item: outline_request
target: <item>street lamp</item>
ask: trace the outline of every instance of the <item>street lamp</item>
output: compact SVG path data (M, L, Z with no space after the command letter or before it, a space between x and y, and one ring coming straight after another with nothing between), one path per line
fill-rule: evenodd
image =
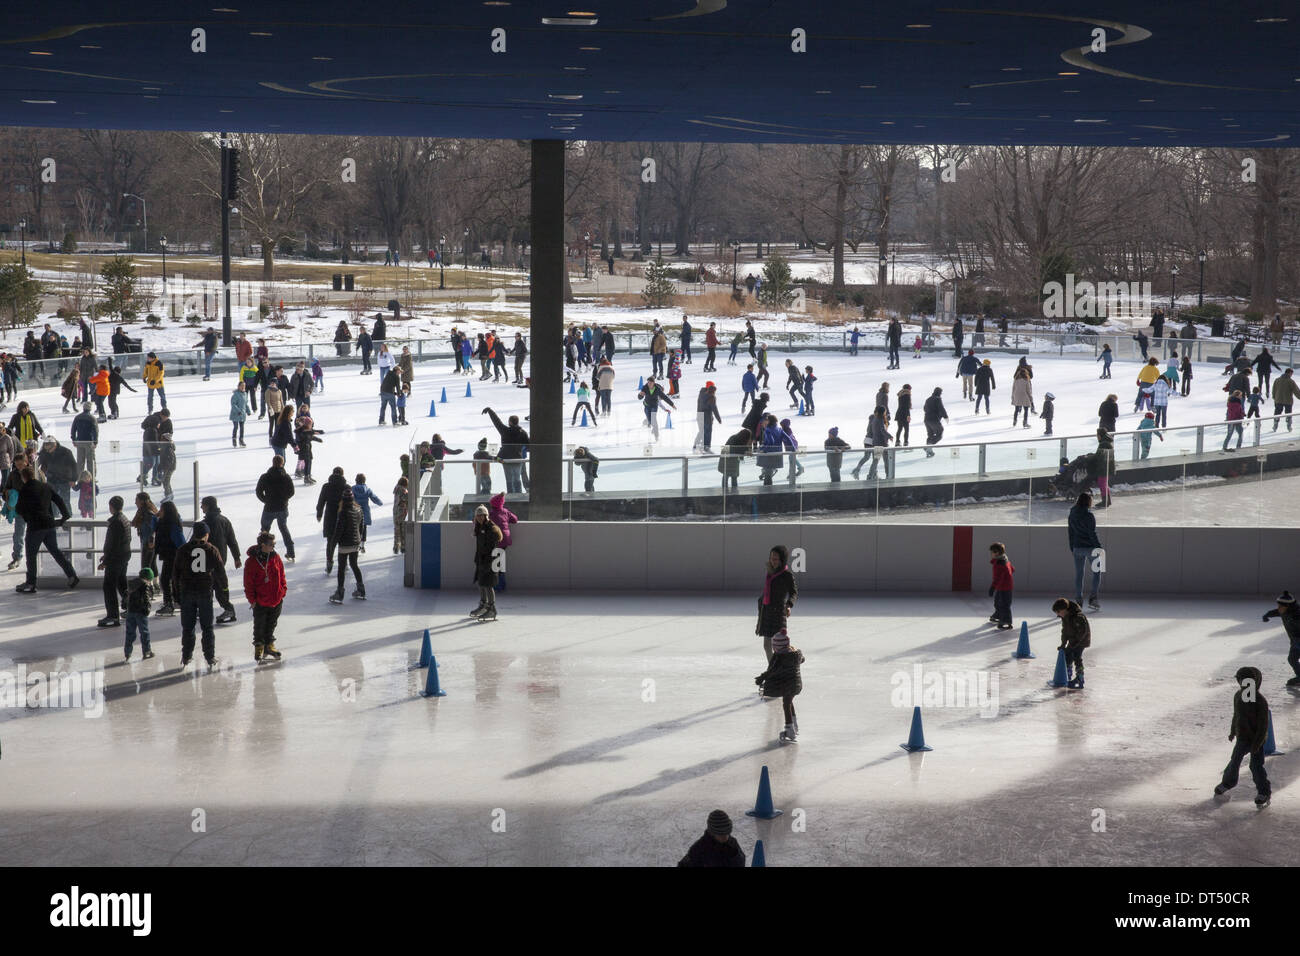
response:
M468 251L470 231L468 227L464 231L464 253L465 267L467 278L467 286L468 284Z
M440 274L440 279L439 290L445 289L444 264L443 248L446 238L445 234L441 234L439 241L439 257L438 255Z
M135 198L140 201L142 206L144 233L144 245L143 252L147 253L148 241L147 216L147 203L143 198L137 195L129 193L123 193L123 198Z
M1203 306L1204 269L1207 256L1205 250L1201 249L1198 254L1199 268L1198 295L1198 306Z
M591 238L590 233L584 233L584 278L590 278L590 248Z
M1176 313L1175 300L1176 279L1180 271L1177 265L1171 266L1171 292L1170 309L1171 313Z
M738 291L737 275L738 269L738 251L740 247L740 242L734 239L730 244L733 249L733 292Z
M24 218L19 221L20 230L21 258L22 266L26 268L25 249L25 230L27 223L26 219Z
M162 254L162 278L165 295L167 281L166 262L167 240L165 236L160 236L160 246Z

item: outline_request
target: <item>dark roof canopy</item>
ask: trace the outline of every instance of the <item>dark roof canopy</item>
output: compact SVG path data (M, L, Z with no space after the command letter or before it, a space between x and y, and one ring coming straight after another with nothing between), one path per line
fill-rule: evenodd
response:
M844 0L468 0L444 3L239 0L82 0L78 2L10 3L0 21L0 125L152 129L160 128L462 137L797 142L1072 143L1114 145L1296 145L1300 138L1300 4L1283 0L1089 0L1083 3L1001 0L996 9L903 0L888 5ZM206 52L193 52L195 30L205 31ZM1095 30L1104 31L1105 52L1092 51ZM800 30L806 52L793 51Z

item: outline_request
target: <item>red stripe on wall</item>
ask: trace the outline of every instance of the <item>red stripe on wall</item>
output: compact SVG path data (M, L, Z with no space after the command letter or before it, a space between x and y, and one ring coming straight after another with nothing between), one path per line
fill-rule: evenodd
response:
M967 592L972 590L972 558L973 528L969 526L953 526L952 582L952 590L958 592Z

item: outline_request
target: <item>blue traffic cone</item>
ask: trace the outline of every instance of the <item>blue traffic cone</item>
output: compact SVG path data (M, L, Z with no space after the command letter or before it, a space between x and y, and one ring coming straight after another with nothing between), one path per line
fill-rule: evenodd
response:
M429 417L436 417L436 401L431 400L429 412Z
M465 396L467 398L472 397L471 383L467 382Z
M645 388L644 387L645 381L643 376L639 378L638 390Z
M1058 649L1058 655L1054 675L1049 685L1057 688L1068 686L1068 673L1064 651L1064 649Z
M798 414L800 416L805 416L805 408L804 401L801 399L799 403Z
M673 429L672 421L671 412L666 413L666 418L665 429Z
M1027 621L1022 621L1020 632L1018 645L1014 657L1018 659L1034 659L1035 655L1030 652L1029 635Z
M441 391L440 403L448 403L446 389L444 386Z
M1277 748L1274 732L1271 710L1271 707L1268 715L1268 728L1266 740L1263 751L1263 756L1274 756L1283 754Z
M431 646L430 630L424 629L419 658L417 666L420 668L428 667L433 657Z
M579 427L585 428L588 427L587 414L585 408L581 411L581 419Z
M760 838L755 844L751 865L753 867L766 867L765 855L763 842Z
M755 497L751 499L751 516L755 518L759 518L759 512L757 502L757 498Z
M901 748L909 752L931 751L933 749L925 744L920 706L914 706L908 742L900 745Z
M438 665L435 659L431 653L429 661L428 672L425 689L422 694L425 698L447 696L440 688L438 676Z
M768 767L764 765L761 771L759 784L755 807L751 810L745 811L747 816L751 816L762 819L773 819L782 814L781 810L775 808L771 791Z
M506 591L506 577L505 572L498 572L498 579L494 590L499 593L502 593Z
M570 379L569 383L570 385L569 394L575 394L576 388L576 379Z

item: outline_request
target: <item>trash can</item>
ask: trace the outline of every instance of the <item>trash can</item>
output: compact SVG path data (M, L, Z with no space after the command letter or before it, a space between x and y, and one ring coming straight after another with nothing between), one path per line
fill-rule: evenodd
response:
M1211 319L1211 333L1212 337L1224 337L1225 333L1226 317L1215 317Z
M343 276L344 282L344 291L350 292L354 291L354 274L346 274Z
M342 274L333 274L332 279L332 288L334 292L342 291L343 278Z

